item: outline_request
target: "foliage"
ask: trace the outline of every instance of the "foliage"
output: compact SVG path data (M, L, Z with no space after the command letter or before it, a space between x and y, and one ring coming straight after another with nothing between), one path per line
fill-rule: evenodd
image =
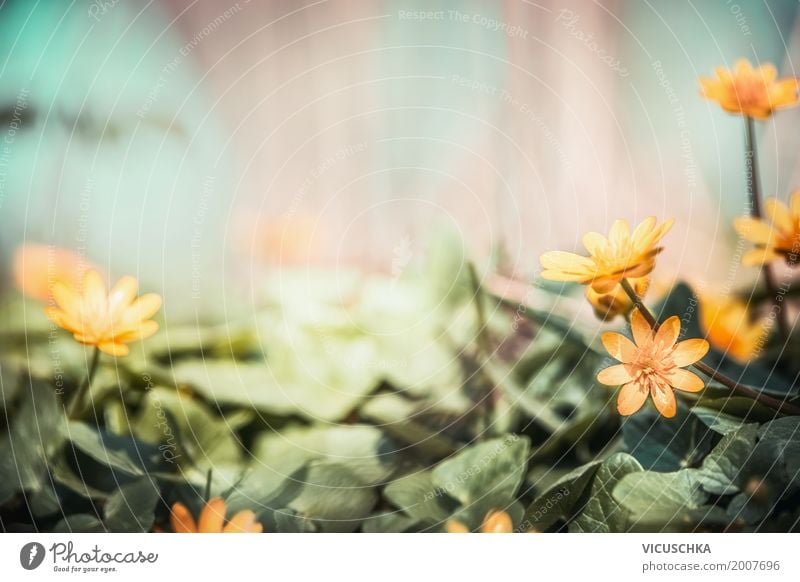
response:
M0 362L3 415L0 445L0 527L8 531L169 531L170 506L180 500L196 514L209 496L223 496L231 514L249 508L268 532L438 532L454 521L477 531L490 511L505 510L517 531L598 532L688 530L716 531L797 530L800 517L800 418L782 417L742 396L731 398L712 384L699 399L681 401L676 418L664 419L650 407L622 421L613 408L613 390L598 384L594 377L608 363L599 350L599 337L592 329L547 316L549 303L558 300L546 288L535 291L543 311L526 311L471 288L461 250L433 247L428 268L389 279L355 273L284 273L267 283L255 322L195 327L168 326L125 358L103 360L90 392L95 412L67 422L64 405L84 378L90 353L50 330L31 303L24 321L8 321ZM774 394L786 394L787 361L769 361L769 354L746 370L749 380L765 380L755 372L778 365L782 375L756 385ZM679 284L658 309L662 319L696 302L688 286ZM737 364L714 352L708 357L735 374Z

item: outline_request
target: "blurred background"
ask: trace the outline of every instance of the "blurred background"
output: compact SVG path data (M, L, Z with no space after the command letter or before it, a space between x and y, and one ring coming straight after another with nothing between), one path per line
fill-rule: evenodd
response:
M163 293L166 318L215 321L249 311L259 284L277 269L347 265L392 274L424 259L431 234L448 229L460 233L473 257L502 256L502 269L520 279L535 276L543 249L575 249L584 230L605 231L617 216L637 221L650 214L678 219L654 277L657 284L684 277L702 288L746 283L755 270L738 268L731 219L745 211L742 120L699 98L697 78L740 58L775 63L782 75L798 75L798 6L796 2L672 1L382 1L330 0L300 1L156 0L145 3L122 0L10 0L0 7L0 252L6 265L21 242L49 243L74 250L113 275L137 274L144 289ZM764 194L786 198L799 184L800 110L794 108L758 125Z

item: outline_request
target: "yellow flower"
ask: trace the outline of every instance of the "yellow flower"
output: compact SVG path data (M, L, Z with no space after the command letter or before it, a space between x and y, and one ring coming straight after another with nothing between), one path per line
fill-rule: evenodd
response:
M715 347L741 362L748 362L756 356L769 331L769 325L766 318L754 321L749 317L749 311L746 303L733 297L724 297L719 299L709 296L703 296L701 300L701 319L707 338Z
M513 533L513 524L509 514L501 510L493 510L488 512L484 519L480 529L480 533ZM448 533L470 533L469 528L464 524L456 520L452 519L447 521L447 529Z
M612 319L618 315L625 315L633 309L634 304L621 285L617 285L610 293L597 293L590 285L586 290L586 298L593 307L596 316L602 320L608 320ZM649 282L648 277L634 278L629 280L638 297L642 298L646 293Z
M636 227L632 234L626 220L616 220L612 226L608 238L596 232L590 232L583 236L583 243L590 255L586 257L572 253L559 251L547 252L540 257L540 261L545 270L541 273L543 278L554 281L568 281L591 285L592 289L599 294L611 293L623 278L637 278L647 276L654 269L656 255L663 249L655 246L673 224L672 219L658 225L655 217L649 217Z
M735 220L734 225L737 232L744 238L754 243L757 248L746 252L742 259L742 263L747 266L757 266L781 259L793 266L797 264L800 251L800 190L792 194L789 207L775 198L768 199L765 203L765 213L768 221L749 217L740 217Z
M175 503L172 508L172 513L170 517L172 528L175 533L260 533L264 530L262 524L257 521L255 513L249 510L244 510L237 513L225 524L226 505L222 498L213 498L207 502L200 514L199 521L195 520L186 506L179 502Z
M123 277L108 293L100 275L93 269L85 273L80 289L58 281L53 285L52 292L56 305L45 308L46 315L56 324L73 334L75 339L84 344L96 346L100 350L113 356L123 356L129 353L128 343L149 337L157 331L159 325L150 319L161 307L161 297L153 292L137 298L138 282L134 277Z
M60 281L71 286L78 286L86 270L97 268L74 251L49 245L34 243L28 243L16 248L13 259L13 272L16 285L21 292L30 297L43 301L48 301L52 299L52 288L55 283Z
M754 69L746 59L741 59L736 62L733 72L722 67L716 68L716 79L701 77L700 80L702 97L718 102L725 111L763 120L768 118L776 108L795 106L798 102L798 90L800 83L797 78L788 78L777 80L777 70L772 64L766 64Z
M622 385L616 405L620 414L626 416L633 414L643 406L649 393L659 413L668 418L676 415L676 400L672 388L689 392L698 392L704 388L704 381L695 374L682 368L698 361L706 354L709 348L708 341L701 339L690 339L676 343L680 332L680 319L676 316L669 317L655 333L637 308L631 314L631 326L635 343L619 333L609 332L602 335L602 342L609 354L623 363L602 370L596 378L603 384L614 386Z

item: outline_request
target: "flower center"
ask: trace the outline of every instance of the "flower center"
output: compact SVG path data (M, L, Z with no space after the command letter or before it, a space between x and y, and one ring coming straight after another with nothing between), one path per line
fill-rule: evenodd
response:
M750 106L769 106L767 94L763 80L760 77L754 76L743 79L737 79L734 83L733 88L740 105L745 107Z

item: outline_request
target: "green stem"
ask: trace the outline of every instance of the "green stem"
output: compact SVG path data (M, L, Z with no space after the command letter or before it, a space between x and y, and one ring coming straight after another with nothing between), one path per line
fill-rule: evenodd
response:
M750 387L740 384L717 370L700 361L692 365L699 371L710 378L715 380L734 392L753 399L779 412L795 415L800 415L800 408L789 403L766 395ZM652 313L643 303L627 279L622 279L621 283L622 287L653 330L658 330L658 322Z
M491 343L488 333L488 327L483 302L483 289L474 264L471 261L468 265L468 271L473 292L473 298L475 305L477 324L478 328L476 341L478 346L478 351L487 361L492 357ZM483 399L483 423L485 425L481 431L481 436L487 433L492 423L495 407L495 394L496 384L487 376L489 380L489 388ZM485 373L485 368L488 363L481 366Z
M82 410L82 405L86 395L89 391L99 363L100 350L95 347L87 376L73 396L67 410L68 416L71 420L77 418Z
M754 122L751 117L745 115L745 122L746 130L745 134L746 150L745 158L746 170L750 170L747 176L747 188L750 205L750 215L757 220L763 217L762 209L756 141L755 137ZM777 320L779 331L784 341L789 338L790 328L786 312L783 308L782 299L778 293L773 271L769 264L764 264L762 270L766 291L773 304L777 309Z

